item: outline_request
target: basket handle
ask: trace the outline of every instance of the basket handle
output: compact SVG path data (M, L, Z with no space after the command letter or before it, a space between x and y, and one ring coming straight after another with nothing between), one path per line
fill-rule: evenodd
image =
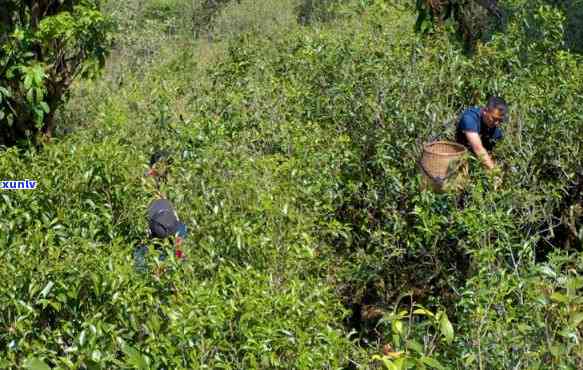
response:
M421 160L418 160L417 163L418 165L426 176L430 178L431 180L435 182L440 186L442 186L445 181L448 177L449 176L444 177L438 176L434 176L429 173L425 168L421 162Z
M436 182L439 186L443 185L445 181L452 177L463 165L463 161L455 161L458 162L455 168L450 168L452 167L448 166L448 173L445 177L439 176L434 176L429 173L423 165L420 159L419 161L418 159L417 163L425 175L429 177L432 181Z

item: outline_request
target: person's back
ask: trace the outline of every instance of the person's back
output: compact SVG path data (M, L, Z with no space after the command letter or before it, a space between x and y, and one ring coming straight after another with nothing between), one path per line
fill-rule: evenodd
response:
M148 208L148 218L151 237L163 239L168 237L176 233L180 225L180 222L172 204L166 199L159 199L152 202Z
M171 202L166 199L158 199L150 203L148 210L149 240L157 239L160 240L174 237L174 243L176 247L175 254L177 258L182 258L185 254L178 248L187 235L186 225L180 221ZM134 252L134 258L135 266L138 271L145 271L146 267L145 257L149 250L148 246L144 244L140 244ZM160 259L165 259L163 252ZM156 248L161 252L160 248Z

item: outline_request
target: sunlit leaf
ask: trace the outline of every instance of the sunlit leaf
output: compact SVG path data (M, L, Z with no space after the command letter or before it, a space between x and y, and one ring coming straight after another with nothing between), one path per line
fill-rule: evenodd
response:
M29 359L25 361L24 366L26 369L31 370L50 370L50 367L41 359L35 357Z
M441 334L442 334L448 343L450 343L453 341L454 335L453 327L447 316L447 315L444 311L440 316L440 320L439 322Z

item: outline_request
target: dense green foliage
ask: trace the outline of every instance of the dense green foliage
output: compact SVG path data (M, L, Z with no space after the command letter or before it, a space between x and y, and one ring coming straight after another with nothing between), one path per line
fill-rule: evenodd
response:
M215 45L193 40L190 27L170 29L184 3L168 1L166 10L140 25L152 7L138 7L136 1L113 11L123 33L103 79L74 86L72 99L58 119L74 131L39 150L8 149L0 154L0 179L38 179L38 190L0 193L0 296L0 368L63 368L296 368L300 369L343 368L576 369L582 366L583 237L583 73L581 57L567 50L564 12L541 1L508 0L504 5L512 15L505 33L497 33L488 44L478 43L472 58L440 32L427 39L414 33L415 13L380 1L355 1L336 8L337 20L302 28L283 16L264 31L254 17L233 4L215 18L216 25L228 26L230 17L238 17L238 35L225 31L223 41ZM452 138L456 116L468 105L482 104L490 93L506 97L511 109L505 138L494 153L504 172L501 186L494 192L492 179L475 160L470 162L471 182L462 193L437 194L419 191L420 144L435 137ZM186 261L149 259L149 272L141 275L132 268L132 251L144 237L146 204L153 198L151 186L142 176L148 156L157 147L170 147L176 160L164 189L191 231L185 245Z
M40 130L51 137L55 124L53 119L55 111L60 107L68 95L70 86L77 77L90 77L95 75L104 64L109 44L109 33L111 25L100 11L100 1L40 1L4 0L2 4L2 13L0 22L0 145L14 143L27 137L34 137Z

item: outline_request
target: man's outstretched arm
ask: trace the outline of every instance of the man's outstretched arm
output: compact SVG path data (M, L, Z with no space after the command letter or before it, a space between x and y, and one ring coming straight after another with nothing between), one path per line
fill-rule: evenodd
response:
M480 137L477 132L473 132L463 131L467 139L472 148L473 152L480 158L483 163L489 170L494 169L495 165L493 160L486 150L483 145Z

